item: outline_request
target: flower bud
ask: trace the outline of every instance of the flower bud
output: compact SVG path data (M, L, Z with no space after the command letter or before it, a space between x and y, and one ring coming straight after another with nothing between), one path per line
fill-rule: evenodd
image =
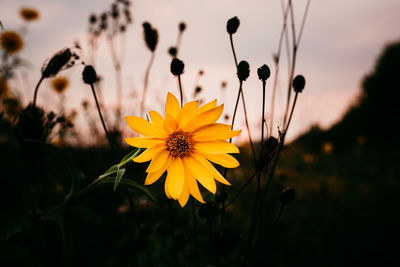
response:
M236 16L228 20L227 25L227 31L229 34L233 34L236 33L237 30L240 24L240 21L239 20Z
M263 65L259 68L258 69L257 71L259 79L265 82L270 76L270 71L269 67L265 64Z
M184 63L180 60L178 58L174 58L171 63L170 68L172 74L175 75L181 75L183 73L184 69Z
M250 71L248 62L244 61L240 61L237 67L237 75L240 81L244 81L249 77Z
M82 73L82 75L84 83L89 84L93 84L98 81L97 75L95 69L90 65L86 65Z
M289 203L294 201L295 197L295 190L292 188L288 187L284 189L283 189L280 195L280 202L284 205L288 204Z
M305 86L305 79L302 75L298 75L293 79L292 84L293 87L295 92L297 93L301 93L303 90Z
M148 48L153 52L155 51L158 41L158 33L156 29L152 28L151 24L147 22L144 22L143 24L144 36L145 41Z
M186 24L183 22L182 21L179 25L179 31L182 32L186 29Z
M177 48L175 47L171 47L168 49L168 53L173 57L176 57L177 53Z

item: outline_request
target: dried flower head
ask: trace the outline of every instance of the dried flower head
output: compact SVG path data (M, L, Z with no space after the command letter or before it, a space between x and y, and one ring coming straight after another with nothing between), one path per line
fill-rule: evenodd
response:
M240 21L239 20L236 16L228 20L227 25L227 31L229 34L233 34L236 33L237 30L240 24Z
M177 200L183 208L191 195L204 204L197 182L199 182L209 191L215 194L216 188L215 180L227 185L231 185L215 168L210 161L228 168L235 168L239 166L239 162L227 153L239 153L238 147L225 140L238 135L241 131L231 131L231 125L216 123L223 111L223 105L217 106L215 100L198 108L198 101L193 101L186 104L181 108L176 97L168 92L165 108L165 118L155 111L150 111L151 122L139 117L129 116L125 118L129 127L144 137L125 138L126 142L133 147L146 148L144 152L133 160L140 163L152 160L146 171L148 174L144 184L149 185L157 181L166 170L165 191L167 197Z
M195 89L195 95L199 94L202 90L202 87L201 86L197 86Z
M9 92L9 88L8 81L4 79L0 76L0 99L7 97Z
M37 9L33 8L29 8L25 7L27 8L21 8L20 11L20 15L22 18L23 19L28 22L34 21L39 19L40 15Z
M64 92L65 90L69 85L69 81L66 77L60 76L59 77L55 77L51 82L51 86L54 91L60 94Z
M24 44L23 40L19 33L18 33L14 31L5 31L1 33L0 38L0 43L1 49L5 51L6 53L13 54L18 52L23 49Z
M177 53L177 48L175 47L171 47L168 49L168 53L173 57L176 57Z
M147 47L153 52L154 52L158 43L158 32L156 29L152 28L151 24L147 22L144 22L142 26L143 26L144 33L144 37Z
M303 90L305 86L305 78L301 75L297 75L293 80L292 84L293 88L296 93L301 93Z
M247 61L240 61L237 67L237 75L240 81L244 81L249 77L250 71L249 65Z
M95 24L97 21L97 16L95 14L91 14L89 18L89 23L91 24Z
M269 67L265 64L263 65L259 68L257 70L258 75L259 79L265 82L270 76L270 71Z
M71 66L74 58L75 58L75 53L72 52L70 48L66 48L62 50L61 50L54 55L50 60L43 65L42 70L42 75L45 79L46 78L52 77L56 75L63 69Z
M82 75L84 83L89 84L93 84L98 81L98 77L96 72L92 65L86 65L82 73Z
M183 61L179 60L178 58L174 58L171 63L170 68L172 74L177 76L182 74L184 70L184 65Z

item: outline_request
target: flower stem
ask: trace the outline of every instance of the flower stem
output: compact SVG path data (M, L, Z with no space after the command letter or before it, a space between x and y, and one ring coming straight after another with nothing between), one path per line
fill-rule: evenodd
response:
M99 104L99 102L98 102L95 90L94 85L93 83L89 84L91 85L92 92L94 97L97 108L102 125L107 137L111 148L114 149L112 141L111 136L110 136L104 121Z
M176 76L178 77L178 81L180 93L180 99L181 109L183 106L183 92L181 80L181 75Z
M37 94L40 86L42 82L44 79L44 78L42 75L41 77L37 84L34 92L33 103L33 107L36 107Z
M231 47L233 53L236 69L238 65L237 60L237 59L234 47L233 42L232 34L230 34L229 37L230 37L230 41Z

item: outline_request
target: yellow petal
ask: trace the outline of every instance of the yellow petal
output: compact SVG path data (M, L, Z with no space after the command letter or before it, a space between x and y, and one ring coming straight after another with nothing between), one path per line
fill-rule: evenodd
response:
M125 119L129 127L133 130L141 135L142 135L150 137L163 137L163 134L152 125L151 123L144 119L139 117L133 116L126 116Z
M211 163L202 156L198 154L195 154L194 156L199 162L202 165L213 173L213 176L217 181L226 185L231 185L219 172Z
M172 198L168 190L167 184L165 181L164 186L165 193L167 197L167 198L171 199Z
M204 105L199 108L198 113L202 113L216 107L217 100L216 99Z
M165 149L165 146L163 145L156 145L147 149L141 154L137 157L133 159L134 162L141 163L148 161L155 157L159 152Z
M196 179L194 178L189 170L188 165L187 167L184 163L185 175L185 182L187 182L187 187L189 188L190 194L200 202L202 203L206 203L205 202L203 199L199 189L198 186ZM185 162L184 160L183 162Z
M169 113L172 117L177 118L178 114L180 110L180 106L178 101L176 97L172 94L169 92L168 91L167 99L165 107L165 115Z
M170 158L169 158L162 168L154 172L148 174L144 183L145 185L149 185L153 183L159 179L167 169L169 167L171 160Z
M178 199L182 192L184 183L184 170L182 162L183 161L179 158L176 158L172 159L171 163L167 170L168 174L165 183L167 188L170 195L174 200Z
M167 161L169 157L169 152L166 150L162 150L153 158L149 166L146 170L147 173L149 173L157 171L163 167Z
M185 165L189 170L194 177L196 179L208 190L212 193L215 194L216 190L216 184L213 177L212 173L195 160L194 158L188 157L189 158L184 158Z
M179 128L183 128L186 124L196 116L198 111L198 101L191 101L183 106L183 107L180 111L177 117Z
M209 153L213 154L224 153L239 153L239 149L233 144L226 141L218 141L200 142L196 143L195 146L196 151L198 151L202 153Z
M221 115L223 111L223 103L222 105L199 114L192 119L187 125L184 129L187 131L192 131L207 124L214 123L216 122Z
M178 126L178 122L177 121L172 115L168 114L166 114L166 115L163 126L164 130L168 133L171 133L177 130Z
M189 198L189 189L188 189L186 184L185 185L184 183L184 186L181 194L178 199L179 203L182 206L180 207L184 207L186 204ZM186 179L185 180L185 184L186 183Z
M226 124L218 123L211 123L213 124L208 124L201 127L195 130L192 135L194 140L199 141L213 140L217 139L224 140L229 139L240 134L241 130L237 131L231 131L231 126Z
M143 148L148 148L154 145L165 143L165 140L158 138L139 137L134 137L130 138L124 138L125 142L129 145L134 147Z
M239 166L240 165L238 161L233 157L231 155L225 154L214 154L204 153L203 156L207 159L212 162L220 165L227 168L235 168Z
M150 111L149 113L152 123L157 129L161 129L163 126L164 119L158 112L154 111Z

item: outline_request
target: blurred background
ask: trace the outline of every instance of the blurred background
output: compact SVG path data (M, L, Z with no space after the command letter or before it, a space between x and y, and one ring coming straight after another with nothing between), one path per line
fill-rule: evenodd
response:
M250 62L250 76L243 86L252 137L257 141L260 136L261 83L255 69L267 63L274 75L274 59L283 22L282 1L131 1L21 1L3 0L0 11L2 56L0 78L0 166L2 170L0 192L0 265L9 266L166 266L171 263L170 216L174 215L176 243L183 244L193 228L192 204L196 213L198 225L209 220L214 208L233 196L252 172L251 152L246 131L233 141L240 146L240 167L230 174L231 186L224 195L207 195L208 208L191 203L183 209L176 203L169 210L161 182L148 187L158 201L156 205L140 193L106 187L91 192L64 211L62 219L42 220L26 231L13 235L13 230L23 218L34 221L44 210L61 202L71 186L66 157L75 163L82 185L87 185L130 151L121 138L134 136L122 118L128 115L145 116L151 109L162 113L167 92L179 95L178 82L169 70L174 46L185 67L182 82L186 102L196 98L205 103L215 99L226 106L220 122L230 123L239 86L226 27L227 20L236 15L240 20L240 27L233 37L238 59ZM396 0L365 0L341 1L312 1L297 55L296 73L306 76L306 88L299 97L283 151L266 200L264 224L260 225L249 266L334 266L372 264L386 265L395 261L400 219L398 211L400 182L397 126L399 122L400 44L398 30L400 3ZM188 266L216 266L237 265L246 251L251 221L251 208L256 188L253 182L227 210L225 225L214 220L183 248L175 265ZM275 126L266 134L277 137L285 107L288 71L286 56L291 53L283 49L278 82L274 117L271 117L272 78L267 81L267 121ZM26 107L32 102L35 88L51 58L59 51L70 48L73 56L58 74L43 81L38 92L37 105L42 111L30 110ZM116 149L110 150L97 111L90 86L82 81L83 63L95 66L99 79L96 89L104 117ZM143 163L127 166L126 177L142 185L145 178ZM144 22L149 22L158 37L154 50L145 41ZM307 1L294 1L296 27L300 25ZM61 149L67 156L62 156L36 143L25 143L26 138L41 140ZM295 199L282 210L282 190L289 187L295 190ZM240 104L235 129L245 129L243 108ZM20 122L33 116L40 117L41 128ZM143 91L146 86L147 94L143 102ZM10 42L4 41L6 31L8 35Z

